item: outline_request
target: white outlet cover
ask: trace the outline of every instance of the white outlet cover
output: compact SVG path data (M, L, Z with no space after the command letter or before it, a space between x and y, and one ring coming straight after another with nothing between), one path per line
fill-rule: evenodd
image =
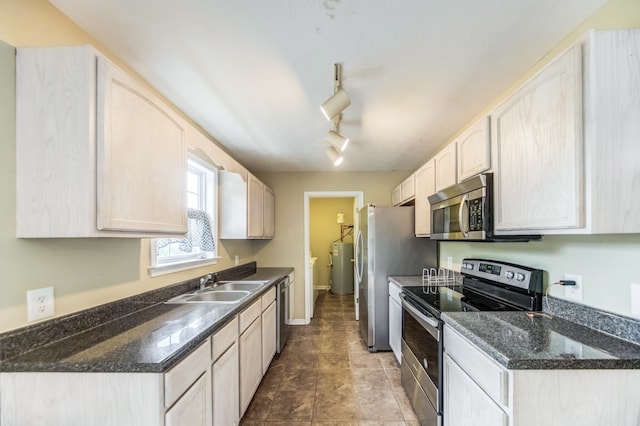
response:
M634 283L630 284L631 313L632 315L640 317L640 284Z
M27 291L27 320L30 322L50 317L54 315L54 291L53 287L49 287Z
M576 282L576 286L565 286L565 297L572 300L579 301L583 301L583 293L582 276L580 275L570 274L566 273L564 279L567 280L572 280Z

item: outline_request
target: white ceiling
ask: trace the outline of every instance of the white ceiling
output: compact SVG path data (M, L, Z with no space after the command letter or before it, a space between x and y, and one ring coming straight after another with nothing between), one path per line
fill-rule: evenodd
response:
M341 133L352 139L340 171L413 170L427 159L539 59L600 7L606 0L190 0L51 0L57 7L128 64L221 143L239 161L253 171L312 171L335 170L325 153L325 136L332 126L322 115L318 106L333 93L334 62L343 64L342 84L353 101L343 114Z

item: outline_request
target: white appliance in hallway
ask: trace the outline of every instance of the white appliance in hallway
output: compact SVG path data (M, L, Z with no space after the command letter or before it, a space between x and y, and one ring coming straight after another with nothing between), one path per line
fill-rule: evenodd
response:
M360 210L360 229L357 235L355 247L356 279L358 290L358 308L361 334L370 352L391 350L389 343L388 284L388 275L421 275L423 267L438 267L438 242L427 238L417 238L414 234L414 207L379 207L369 205Z

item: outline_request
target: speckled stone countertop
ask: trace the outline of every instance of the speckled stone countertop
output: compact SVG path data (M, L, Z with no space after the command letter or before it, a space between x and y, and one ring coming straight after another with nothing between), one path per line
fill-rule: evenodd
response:
M640 369L640 345L556 316L549 318L541 316L529 317L526 312L443 312L442 317L446 324L467 338L493 359L508 369ZM443 342L446 352L446 338Z
M156 300L158 296L150 293L147 297L154 299L148 306L142 300L135 300L140 305L138 309L78 332L69 329L69 325L62 327L52 324L35 331L52 342L44 346L8 357L0 362L0 372L149 372L160 373L169 369L256 299L282 278L291 272L293 268L257 268L253 274L240 278L247 280L269 280L261 288L240 304L235 305L179 304L167 304ZM46 333L60 333L60 328L65 328L61 335L52 338ZM33 339L33 331L28 336Z

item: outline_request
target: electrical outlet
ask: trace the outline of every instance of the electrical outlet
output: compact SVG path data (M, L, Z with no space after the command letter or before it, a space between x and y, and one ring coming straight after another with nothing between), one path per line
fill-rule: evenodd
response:
M630 296L631 304L631 313L632 315L640 317L640 284L635 283L631 283L630 286L631 298Z
M582 276L578 275L565 273L564 280L570 280L575 281L576 285L574 286L565 286L565 297L572 300L579 301L583 301L583 293Z
M27 302L28 320L29 322L53 316L54 314L54 291L53 287L48 287L35 290L27 291Z
M448 257L447 258L447 269L451 270L452 268L452 257L450 256Z

